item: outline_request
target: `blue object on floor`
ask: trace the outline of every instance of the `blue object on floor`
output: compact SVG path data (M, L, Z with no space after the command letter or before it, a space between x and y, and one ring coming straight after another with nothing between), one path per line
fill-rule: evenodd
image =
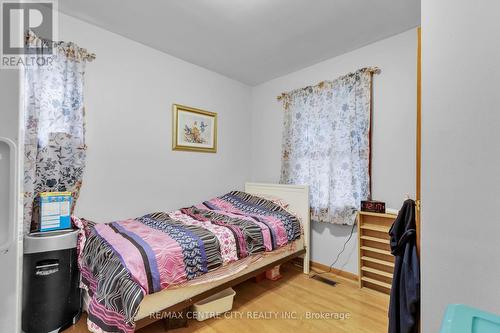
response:
M460 304L453 304L448 306L441 327L440 333L500 333L500 316L485 312L475 308Z

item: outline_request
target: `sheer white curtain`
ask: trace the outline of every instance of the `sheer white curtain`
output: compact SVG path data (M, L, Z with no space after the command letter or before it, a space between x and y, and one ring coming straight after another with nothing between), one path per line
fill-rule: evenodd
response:
M360 206L360 201L368 198L370 189L369 161L370 101L372 68L365 68L329 82L325 82L317 86L296 90L282 96L284 111L284 125L282 149L281 182L288 184L308 184L310 188L311 219L315 221L351 225L355 222L356 212Z

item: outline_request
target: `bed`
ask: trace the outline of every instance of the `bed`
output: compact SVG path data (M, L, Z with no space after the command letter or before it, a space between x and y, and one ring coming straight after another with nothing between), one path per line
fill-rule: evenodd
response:
M278 198L287 203L286 211L299 219L301 226L301 236L269 251L264 251L250 254L241 259L219 267L193 279L181 282L159 291L145 294L134 313L133 318L125 329L119 329L123 332L132 332L163 318L170 312L180 311L191 305L224 289L238 284L275 266L300 256L303 257L303 272L309 274L309 247L310 231L309 208L309 192L307 186L299 185L290 185L255 183L246 183L244 193L255 196L269 199L271 197ZM115 313L107 313L96 317L89 314L88 326L90 330L96 332L106 332L98 320L105 318L113 317ZM82 283L82 287L88 291L91 284L87 278L86 283ZM89 273L82 271L82 282ZM85 304L90 302L87 292ZM245 195L240 192L234 195ZM123 292L125 300L127 295Z

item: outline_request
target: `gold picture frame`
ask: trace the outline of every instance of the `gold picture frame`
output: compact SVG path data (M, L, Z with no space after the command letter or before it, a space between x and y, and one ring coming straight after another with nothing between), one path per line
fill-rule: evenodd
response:
M217 113L207 111L178 104L172 104L172 150L217 153Z

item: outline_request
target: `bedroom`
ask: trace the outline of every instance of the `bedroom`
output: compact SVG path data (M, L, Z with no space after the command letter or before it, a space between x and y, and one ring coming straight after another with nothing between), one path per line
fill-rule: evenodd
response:
M184 277L177 279L160 270L156 279L140 252L99 234L114 245L115 259L124 254L121 268L129 272L144 303L128 303L118 312L109 307L112 296L101 289L79 294L84 289L69 287L79 301L77 323L66 328L68 332L113 331L96 309L83 311L85 301L93 301L120 319L121 331L158 332L170 329L174 332L253 331L279 332L284 330L358 332L402 331L391 324L400 314L388 316L394 263L391 254L373 254L373 248L388 252L389 234L359 231L364 223L378 223L388 230L407 197L423 204L415 208L419 236L412 244L419 249L421 313L411 312L423 332L439 332L448 305L459 303L500 315L498 276L497 219L485 207L495 207L499 196L497 129L500 121L493 107L498 101L494 80L499 48L488 39L499 34L500 26L493 14L500 8L491 0L479 4L423 1L232 1L89 1L44 1L39 11L55 19L48 36L30 19L27 24L36 34L31 41L46 40L70 42L75 44L57 44L54 50L77 50L75 62L68 51L64 54L75 67L58 69L77 78L55 88L32 67L12 68L2 59L0 100L2 108L0 127L2 166L2 246L1 262L10 272L3 279L0 332L51 331L62 326L61 316L30 310L62 305L55 297L64 287L37 296L36 279L25 276L41 262L55 266L52 256L38 260L40 240L58 232L41 232L41 193L70 191L74 229L82 219L98 223L84 230L121 233L122 227L145 239L154 234L152 224L140 223L148 233L124 222L156 212L165 212L170 228L180 220L205 227L181 227L196 233L201 253L217 242L216 257L202 259L204 268L190 275L185 256L174 263ZM64 94L71 88L82 104L68 108L79 115L67 124L80 141L56 143L61 123L49 121L35 129L27 119L44 116L45 105L35 96L46 93ZM231 310L199 322L191 306L231 287L235 293ZM51 180L66 173L39 158L56 145L76 148L68 163L71 185L51 186ZM331 152L361 150L349 163L359 163L356 190L335 172L343 167ZM85 270L103 285L112 280L96 274L106 265L92 265L97 253L73 250L72 257ZM358 211L366 198L385 202L385 213L376 222ZM347 119L337 127L323 124L339 124L331 115L342 116L341 110L361 119L352 134L359 142L344 140ZM164 242L176 239L172 246L187 252L170 229ZM172 258L171 252L151 247L153 256ZM45 277L52 285L65 265L60 257L59 271ZM79 286L94 283L75 270ZM339 192L347 195L355 210L342 198L328 199ZM138 261L144 276L130 268L130 261ZM335 101L352 97L345 110ZM316 132L316 138L301 129L305 123ZM47 109L64 114L67 108L56 105ZM223 252L223 240L226 236L234 242ZM471 220L481 220L482 228L471 229ZM162 318L180 311L185 318ZM317 161L316 155L328 155L329 161ZM57 241L45 241L52 252ZM259 199L232 191L255 193ZM307 162L307 173L296 171ZM322 134L332 140L324 146ZM372 263L366 257L390 264ZM71 279L61 277L64 286Z

